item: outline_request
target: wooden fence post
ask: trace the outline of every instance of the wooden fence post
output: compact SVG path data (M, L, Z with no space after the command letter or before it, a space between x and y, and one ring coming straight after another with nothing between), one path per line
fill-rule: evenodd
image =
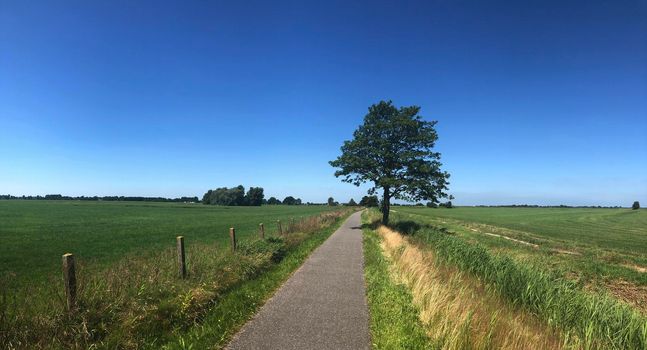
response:
M68 310L73 310L76 306L76 285L75 264L74 255L70 253L67 253L62 256L63 265L64 283Z
M279 233L279 235L283 235L283 232L281 222L282 221L278 220L277 221Z
M260 223L260 238L263 239L265 238L265 233L264 224L262 223Z
M231 247L232 252L235 252L237 247L237 243L236 238L235 228L231 227L229 233L230 237Z
M183 279L186 277L186 265L185 256L184 237L179 235L176 239L177 243L177 253L178 269L179 277Z

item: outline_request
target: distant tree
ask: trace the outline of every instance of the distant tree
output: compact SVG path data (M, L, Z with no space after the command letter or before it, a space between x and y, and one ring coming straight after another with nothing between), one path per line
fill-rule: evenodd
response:
M451 201L447 201L444 206L447 208L453 208L453 205Z
M203 204L207 204L229 206L242 206L249 205L245 193L245 188L241 185L231 188L222 187L214 190L208 190L204 195L202 199ZM255 188L251 193L255 196L261 195L261 202L262 200L262 188ZM255 202L259 200L254 197ZM109 200L116 200L114 199L106 199Z
M202 202L204 204L211 204L210 202L212 195L213 190L209 190L203 195Z
M432 201L428 202L427 201L426 206L429 208L436 208L438 207L437 203L431 202Z
M271 197L267 200L267 204L270 205L279 205L283 203L275 197Z
M230 196L231 200L230 205L239 206L247 205L245 195L245 188L241 185L237 186L237 187L230 189Z
M333 197L329 197L327 201L328 206L335 206L336 204L336 202L335 202Z
M250 187L246 195L245 196L245 201L247 205L252 206L258 206L262 205L264 197L263 188L259 187Z
M299 198L297 198L295 202L295 205L302 205L302 200Z
M360 206L369 207L378 207L378 201L379 201L377 196L372 195L372 196L363 196L359 204Z
M419 207L423 207L424 206L423 203L416 203L415 206Z
M283 201L282 203L285 205L296 205L296 199L292 196L287 196Z
M632 209L635 210L639 209L640 207L639 201L635 201L632 205Z
M396 108L391 101L381 101L370 107L363 123L353 134L353 140L345 142L341 148L342 154L330 164L337 169L334 176L343 177L342 181L358 185L367 182L373 182L374 186L369 190L369 194L373 194L380 188L383 194L382 219L383 224L388 223L391 198L410 201L429 200L436 202L440 198L446 197L449 173L441 171L440 153L432 151L438 137L435 128L436 121L425 121L418 114L421 107L415 106Z
M357 204L352 197L347 204L349 206L357 206Z

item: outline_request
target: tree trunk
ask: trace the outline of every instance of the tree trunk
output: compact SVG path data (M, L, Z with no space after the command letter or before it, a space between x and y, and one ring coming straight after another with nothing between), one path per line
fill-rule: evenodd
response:
M382 223L384 225L388 225L389 220L390 204L390 191L389 187L385 187L383 196L382 213L383 214Z

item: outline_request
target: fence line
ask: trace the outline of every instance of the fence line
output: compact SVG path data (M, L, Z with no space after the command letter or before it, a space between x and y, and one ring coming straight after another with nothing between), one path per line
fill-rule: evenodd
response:
M75 263L75 259L73 253L67 253L62 256L63 274L67 310L72 311L76 308L77 300L77 283ZM178 271L178 278L183 279L187 278L186 256L184 236L176 236L177 261ZM280 220L277 220L278 232L278 236L294 232L297 226L293 217L289 220L288 229L284 231ZM323 213L318 215L299 219L298 224L306 224L308 221L313 222L330 217L329 213ZM229 228L229 235L231 248L231 252L235 253L237 249L237 240L235 227ZM265 228L263 223L259 223L259 236L261 240L265 240Z

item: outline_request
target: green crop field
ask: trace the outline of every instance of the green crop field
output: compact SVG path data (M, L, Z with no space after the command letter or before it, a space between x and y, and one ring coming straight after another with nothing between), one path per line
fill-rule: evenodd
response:
M473 243L478 243L495 252L510 256L521 262L530 264L556 272L591 289L610 292L614 296L647 312L647 210L568 208L508 208L460 207L449 209L441 208L397 207L393 210L397 219L447 230Z
M188 249L195 243L213 243L219 245L227 244L229 227L235 227L241 239L257 234L259 223L264 223L268 231L273 232L277 230L276 220L282 220L285 224L292 218L296 219L331 210L326 206L287 206L231 207L208 206L200 204L186 204L139 202L25 201L0 201L0 239L3 243L3 252L0 256L0 275L13 284L30 283L60 275L62 253L71 252L86 265L101 267L117 260L126 254L144 253L174 246L176 235L185 235Z

